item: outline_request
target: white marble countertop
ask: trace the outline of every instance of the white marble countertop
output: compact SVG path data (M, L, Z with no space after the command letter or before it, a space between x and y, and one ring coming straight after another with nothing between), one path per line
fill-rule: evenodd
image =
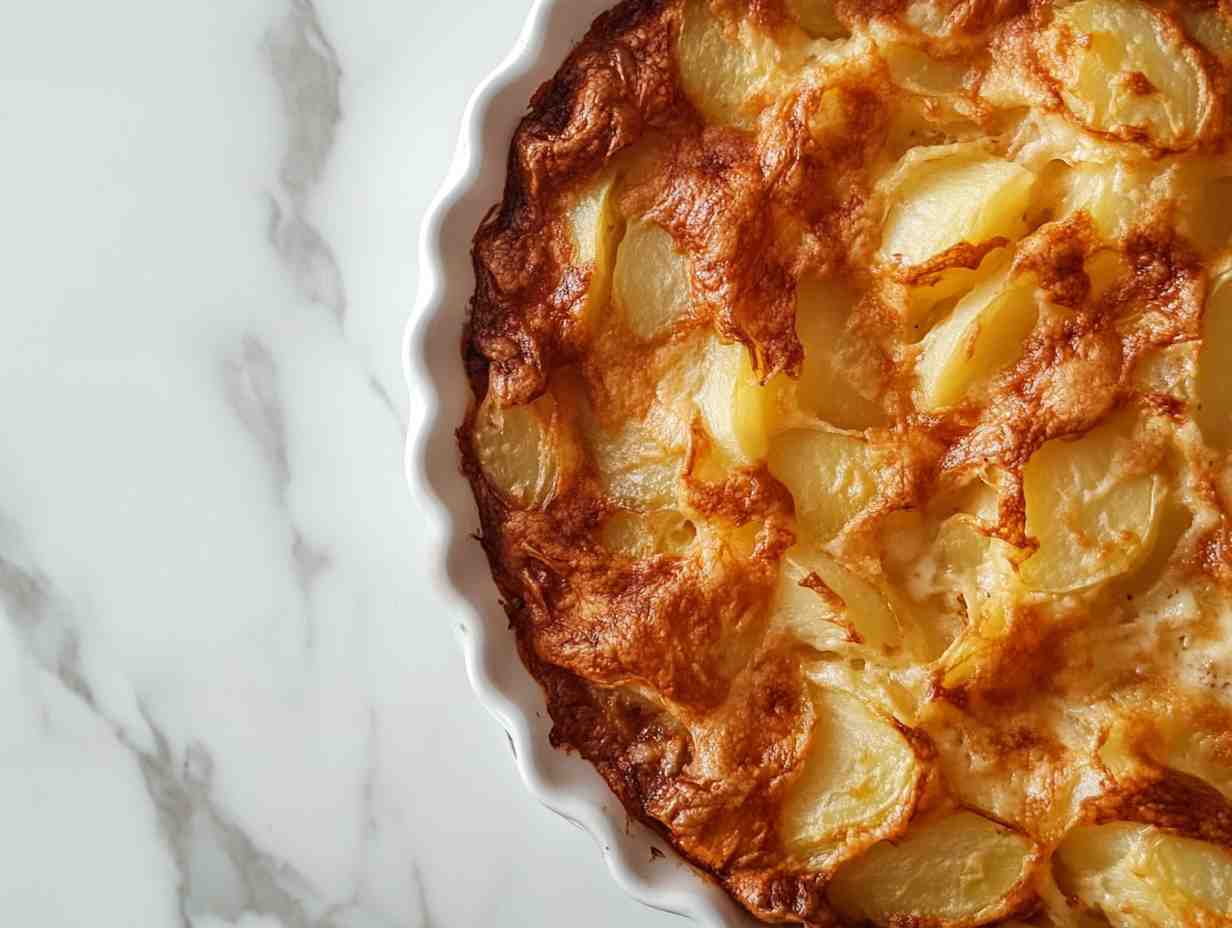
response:
M102 4L47 0L23 6L17 25L0 32L0 232L6 286L0 340L0 924L34 928L225 928L396 928L586 924L587 928L681 924L631 902L611 883L593 842L525 795L501 731L470 694L450 618L423 596L416 507L403 484L401 459L408 402L399 372L399 336L415 295L417 224L448 163L465 97L512 43L528 1L218 0L196 4L133 0Z

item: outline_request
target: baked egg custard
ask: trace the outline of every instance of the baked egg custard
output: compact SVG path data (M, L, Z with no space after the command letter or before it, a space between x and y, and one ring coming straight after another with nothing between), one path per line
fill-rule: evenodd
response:
M626 807L763 921L814 926L1131 928L1232 927L1232 385L1232 156L1228 152L1232 9L1206 2L995 0L627 0L605 14L531 103L511 146L506 191L474 238L476 282L462 352L475 398L458 436L486 551L523 660L544 689L556 744L588 758Z

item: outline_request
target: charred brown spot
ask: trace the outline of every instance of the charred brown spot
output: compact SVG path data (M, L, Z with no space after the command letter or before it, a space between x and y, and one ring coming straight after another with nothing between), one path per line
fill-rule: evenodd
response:
M923 263L900 269L895 275L901 283L911 286L929 285L935 283L945 271L960 268L973 270L979 267L988 253L1008 245L1008 238L996 237L978 244L963 242L958 243Z
M1127 89L1132 93L1138 96L1146 96L1157 92L1157 88L1153 85L1146 75L1140 71L1132 71L1124 75L1124 83Z

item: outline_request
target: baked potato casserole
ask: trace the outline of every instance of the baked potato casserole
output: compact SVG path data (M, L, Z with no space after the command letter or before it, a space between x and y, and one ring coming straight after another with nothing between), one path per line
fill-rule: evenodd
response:
M1232 925L1232 162L1228 149L1232 7L1186 0L625 0L602 17L531 103L510 149L506 190L474 238L476 284L462 349L475 400L458 436L488 558L524 662L544 688L555 743L590 760L626 807L765 922L813 925L1209 928Z

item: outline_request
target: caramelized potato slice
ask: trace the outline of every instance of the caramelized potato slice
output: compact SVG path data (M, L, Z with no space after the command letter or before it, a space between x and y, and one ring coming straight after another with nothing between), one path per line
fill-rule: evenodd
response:
M1190 38L1205 50L1224 63L1232 58L1232 23L1218 6L1203 7L1193 6L1182 6L1177 12Z
M850 316L858 295L835 282L810 280L800 284L797 297L796 332L806 354L797 384L798 404L803 411L840 428L857 430L884 425L888 418L875 399L882 389L881 356L877 346L850 328Z
M768 463L771 473L788 488L794 497L797 521L804 538L822 544L833 538L877 496L878 468L874 453L867 443L855 437L825 430L793 429L774 438L770 444Z
M500 408L489 394L476 413L472 434L473 445L481 470L486 478L512 506L523 509L541 508L551 499L555 492L563 458L561 441L554 424L556 407L551 395L545 395L529 405Z
M590 274L583 312L587 324L591 324L607 303L610 294L616 243L621 222L619 214L613 202L614 178L611 173L604 172L581 190L568 213L568 221L573 247L572 261L575 266L589 269Z
M1021 357L1023 342L1033 329L1038 318L1033 276L1027 275L1012 279L1006 271L978 286L959 302L949 317L924 339L924 351L917 364L923 409L936 410L958 403L973 385L986 380Z
M789 12L809 36L814 38L837 39L849 36L849 32L836 15L833 0L787 0L787 7Z
M748 124L755 118L760 108L786 92L794 57L800 57L799 41L778 42L755 26L745 17L724 18L716 14L706 0L686 0L676 51L681 81L686 95L708 121L723 124Z
M1204 311L1201 346L1198 357L1196 420L1208 445L1223 452L1232 449L1232 288L1229 284L1230 277L1225 276L1214 285Z
M788 848L817 866L824 866L843 848L861 840L875 840L900 829L910 813L923 770L909 742L898 728L873 712L859 699L844 692L813 686L813 700L816 716L805 763L786 796L779 823L779 832Z
M617 312L632 332L640 338L651 339L663 333L673 324L687 315L691 306L691 288L689 260L677 248L671 234L657 224L642 219L630 223L617 251L613 280L613 297Z
M847 643L864 644L882 653L901 646L902 635L898 620L888 600L875 586L817 549L809 546L795 546L785 554L774 609L775 621L784 625L799 639L820 651L827 651Z
M1232 760L1228 756L1229 731L1218 719L1204 720L1199 712L1196 718L1188 713L1168 714L1168 707L1162 706L1146 726L1139 720L1118 720L1107 728L1097 754L1100 765L1119 783L1158 782L1162 769L1164 781L1172 779L1178 773L1201 781L1232 801Z
M984 925L1006 915L1018 902L1038 857L1038 849L1028 838L972 812L962 811L912 825L901 839L881 843L840 868L829 888L829 898L840 913L856 922L862 919L883 926L912 923L941 924L952 927Z
M1075 828L1057 849L1055 865L1059 884L1091 909L1100 912L1114 928L1158 928L1175 925L1222 925L1232 918L1232 851L1145 825L1121 822Z
M921 265L961 243L978 244L999 236L1014 238L1024 230L1023 217L1035 176L1015 163L991 156L974 146L962 144L911 149L892 172L886 186L894 201L885 219L879 258L907 269Z
M1212 93L1199 56L1172 22L1139 0L1081 0L1060 9L1041 39L1044 61L1067 108L1089 128L1131 141L1146 136L1156 146L1168 149L1186 148L1200 134L1212 108Z
M707 345L704 360L704 373L697 401L707 432L729 459L741 463L752 463L766 456L767 449L768 422L773 399L772 389L762 386L757 379L746 349L742 345L714 340Z
M1122 423L1115 421L1096 428L1079 439L1054 439L1034 454L1023 469L1027 533L1039 541L1039 549L1021 565L1021 579L1035 590L1059 593L1080 589L1126 572L1143 558L1153 537L1158 510L1159 480L1154 474L1140 472L1134 463L1141 450Z

